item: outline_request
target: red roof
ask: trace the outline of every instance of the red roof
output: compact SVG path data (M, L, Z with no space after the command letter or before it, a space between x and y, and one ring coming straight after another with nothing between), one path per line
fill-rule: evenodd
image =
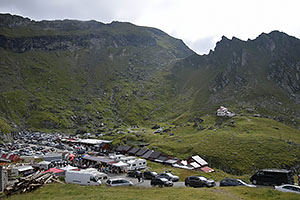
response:
M70 152L69 157L75 157L75 155L71 153Z
M11 154L13 155L10 155L8 159L12 161L13 162L18 162L20 159L19 155L15 154Z
M57 173L61 173L65 171L60 169L55 168L51 168L46 171L44 171L44 173L48 172L52 172L56 174Z
M2 154L1 158L5 158L4 159L6 158L8 154Z
M215 171L211 168L206 166L204 167L202 167L201 170L207 173L209 172L213 172Z

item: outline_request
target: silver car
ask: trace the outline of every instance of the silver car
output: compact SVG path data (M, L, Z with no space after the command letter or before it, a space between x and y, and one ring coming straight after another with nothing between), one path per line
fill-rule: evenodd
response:
M118 186L133 186L133 183L130 181L123 178L115 178L113 179L108 179L106 183L107 186L113 186L111 187Z
M287 184L286 184L279 186L275 186L275 190L277 190L283 192L291 192L300 194L300 186L298 186Z
M165 178L173 182L177 182L179 179L179 177L169 172L165 173L162 173L157 176L160 178Z

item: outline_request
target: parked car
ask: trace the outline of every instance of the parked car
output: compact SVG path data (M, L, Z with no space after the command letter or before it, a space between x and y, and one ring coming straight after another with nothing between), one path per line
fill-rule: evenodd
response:
M162 133L163 129L164 128L160 128L158 129L153 133Z
M155 172L151 171L145 171L144 174L144 178L147 179L151 180L155 178L155 177L159 175Z
M160 178L165 178L172 181L173 182L175 182L179 180L179 177L169 172L165 173L162 173L157 176Z
M239 179L227 178L223 179L220 183L220 186L243 186L252 187L256 187L255 185L249 184Z
M137 178L138 177L142 177L142 172L141 171L133 170L132 171L128 171L127 174L128 177L133 177Z
M285 184L280 186L275 186L275 190L277 190L283 192L291 192L300 194L300 186L297 186L289 184Z
M215 181L211 179L207 179L206 177L200 176L190 176L185 179L185 186L190 187L188 186L193 187L212 187L216 186L216 185Z
M112 186L110 187L119 186L133 186L133 183L130 181L123 178L115 178L113 179L108 179L106 183L107 186Z
M150 183L151 186L154 186L165 187L163 186L167 187L171 187L173 186L173 182L168 180L169 179L157 177L153 179L152 179Z
M278 185L289 184L293 185L294 183L293 173L291 171L283 169L262 169L264 170L260 170L250 177L250 181L254 184L263 185Z

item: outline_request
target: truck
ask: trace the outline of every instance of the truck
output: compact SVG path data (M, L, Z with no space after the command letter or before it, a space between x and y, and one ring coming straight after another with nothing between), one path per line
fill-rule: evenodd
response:
M104 182L107 178L107 175L96 170L97 169L90 170L92 169L86 169L88 170L72 171L67 171L66 174L65 179L66 183L70 183L84 185L101 185L102 183L103 180Z

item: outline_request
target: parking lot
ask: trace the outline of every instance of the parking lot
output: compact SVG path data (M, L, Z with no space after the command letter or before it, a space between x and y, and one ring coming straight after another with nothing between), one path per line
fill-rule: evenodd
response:
M109 178L124 178L131 181L134 185L134 186L141 187L153 187L150 184L151 181L149 180L142 179L139 183L137 178L129 177L128 178L127 174L108 174L109 176ZM173 188L174 187L185 187L184 182L174 182Z

